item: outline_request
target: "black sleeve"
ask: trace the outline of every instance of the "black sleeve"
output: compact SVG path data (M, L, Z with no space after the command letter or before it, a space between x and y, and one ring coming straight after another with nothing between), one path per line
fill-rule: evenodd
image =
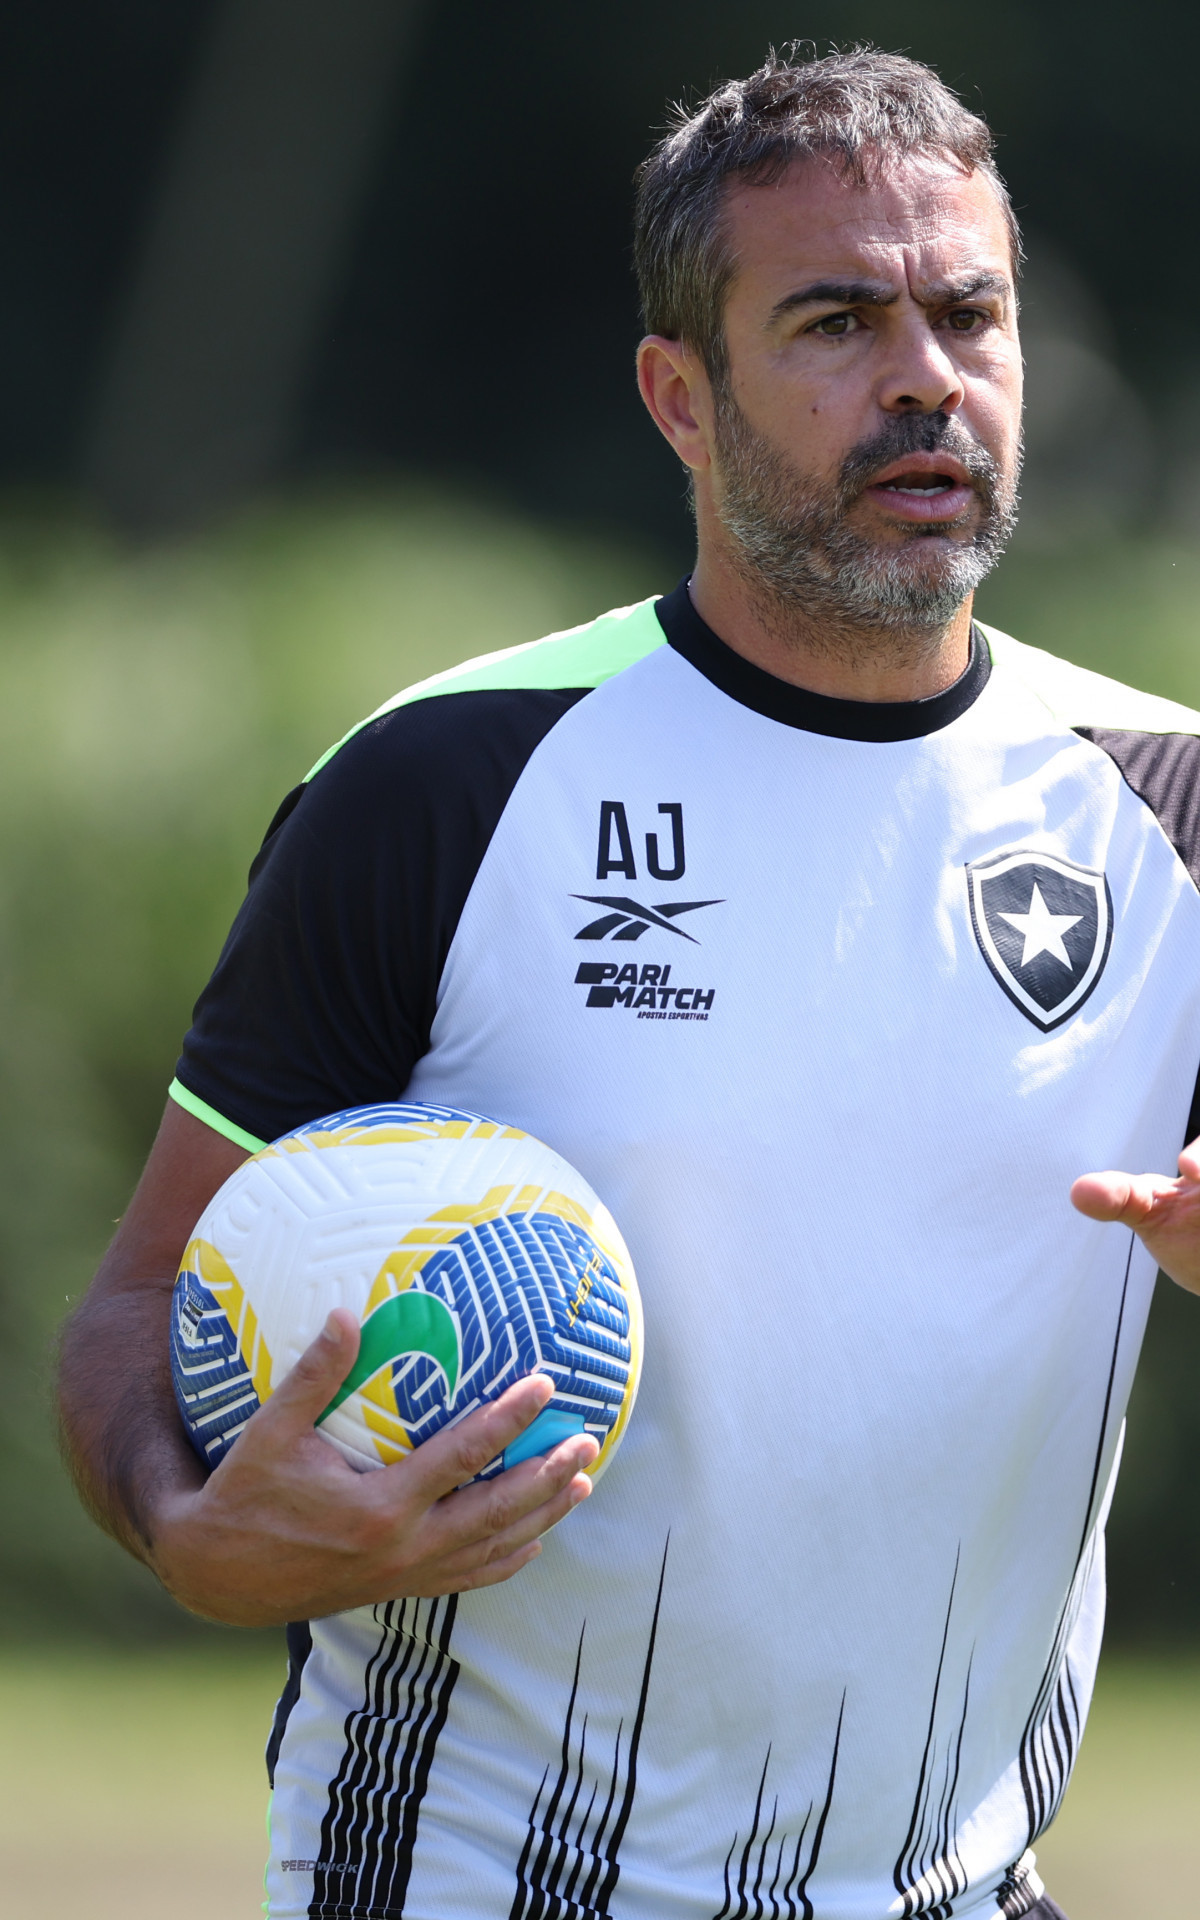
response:
M200 998L176 1073L183 1087L236 1126L265 1141L340 1108L398 1099L428 1042L441 972L470 888L513 787L535 747L586 689L450 693L413 702L367 725L279 809L251 871L249 890L211 979Z
M1115 762L1126 783L1153 813L1192 878L1200 889L1200 737L1188 734L1153 734L1142 731L1107 729L1079 726L1073 730L1106 753Z
M1154 734L1141 731L1076 727L1074 731L1110 756L1126 783L1154 815L1195 884L1200 888L1200 737L1189 734ZM1188 1144L1200 1134L1200 1077L1198 1073L1183 1144Z

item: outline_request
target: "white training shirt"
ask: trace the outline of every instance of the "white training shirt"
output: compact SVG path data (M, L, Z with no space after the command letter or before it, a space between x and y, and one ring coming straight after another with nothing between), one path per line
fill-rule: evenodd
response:
M1103 1528L1155 1265L1129 1231L1084 1220L1067 1199L1074 1176L1103 1166L1174 1169L1200 1061L1199 717L978 628L964 680L931 700L887 707L825 699L778 682L725 648L677 593L425 683L355 733L282 811L181 1059L175 1097L247 1146L336 1108L401 1097L487 1113L539 1136L577 1165L615 1216L634 1259L646 1311L644 1379L624 1446L600 1486L511 1583L454 1598L396 1601L295 1629L292 1676L277 1724L269 1909L275 1920L691 1920L1021 1916L1042 1894L1030 1849L1059 1807L1086 1718L1104 1616Z

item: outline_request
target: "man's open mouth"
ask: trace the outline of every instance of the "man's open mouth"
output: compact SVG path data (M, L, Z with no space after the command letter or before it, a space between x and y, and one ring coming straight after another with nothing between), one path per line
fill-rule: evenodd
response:
M864 493L892 516L909 523L934 525L944 521L960 521L977 503L977 489L968 469L951 454L914 452L893 461L867 483Z
M955 489L960 483L948 475L925 474L904 474L876 484L880 491L901 492L926 497L947 493Z

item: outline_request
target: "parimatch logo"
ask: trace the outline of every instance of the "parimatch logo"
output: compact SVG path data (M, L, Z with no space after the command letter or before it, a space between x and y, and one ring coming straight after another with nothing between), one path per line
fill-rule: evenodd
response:
M588 987L586 1007L608 1009L620 1006L636 1012L643 1019L707 1019L715 997L715 989L671 983L671 965L644 964L640 967L631 963L619 967L614 963L585 962L579 965L574 984Z

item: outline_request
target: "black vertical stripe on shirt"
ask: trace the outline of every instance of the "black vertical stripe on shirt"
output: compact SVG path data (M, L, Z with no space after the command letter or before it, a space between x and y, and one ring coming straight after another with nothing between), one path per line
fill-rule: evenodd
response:
M1027 1846L1031 1846L1055 1817L1064 1798L1082 1731L1083 1716L1070 1671L1068 1649L1086 1588L1096 1544L1095 1527L1104 1490L1100 1476L1110 1430L1114 1384L1123 1331L1135 1238L1131 1231L1089 1489L1083 1515L1080 1544L1072 1580L1058 1620L1049 1655L1022 1736L1019 1751L1019 1768L1027 1815Z
M542 1801L551 1778L551 1765L546 1766L529 1812L526 1835L516 1869L516 1887L508 1920L611 1920L610 1908L620 1875L620 1850L637 1793L638 1756L645 1719L662 1601L669 1537L663 1555L636 1708L622 1766L623 1720L618 1727L604 1800L596 1818L597 1802L603 1789L598 1774L579 1818L575 1810L583 1796L587 1727L585 1714L573 1763L572 1753L586 1623L580 1634L560 1749L560 1762L545 1805Z
M842 1695L824 1798L807 1850L804 1845L817 1803L811 1799L793 1845L787 1832L775 1837L778 1820L778 1796L773 1801L766 1828L760 1840L772 1748L768 1746L756 1795L752 1819L735 1874L730 1870L741 1834L735 1833L723 1867L724 1903L713 1920L814 1920L815 1909L807 1891L819 1862L825 1830L833 1800L846 1702L846 1693Z
M276 1707L265 1755L269 1785L274 1789L276 1768L288 1720L300 1696L303 1670L312 1649L311 1627L308 1622L288 1623L286 1631L286 1640L288 1655L288 1672L284 1687Z
M449 1652L458 1596L428 1601L404 1600L376 1610L382 1633L366 1672L363 1706L346 1717L343 1757L330 1787L315 1871L308 1920L345 1920L354 1914L402 1917L411 1872L421 1803L459 1669Z

